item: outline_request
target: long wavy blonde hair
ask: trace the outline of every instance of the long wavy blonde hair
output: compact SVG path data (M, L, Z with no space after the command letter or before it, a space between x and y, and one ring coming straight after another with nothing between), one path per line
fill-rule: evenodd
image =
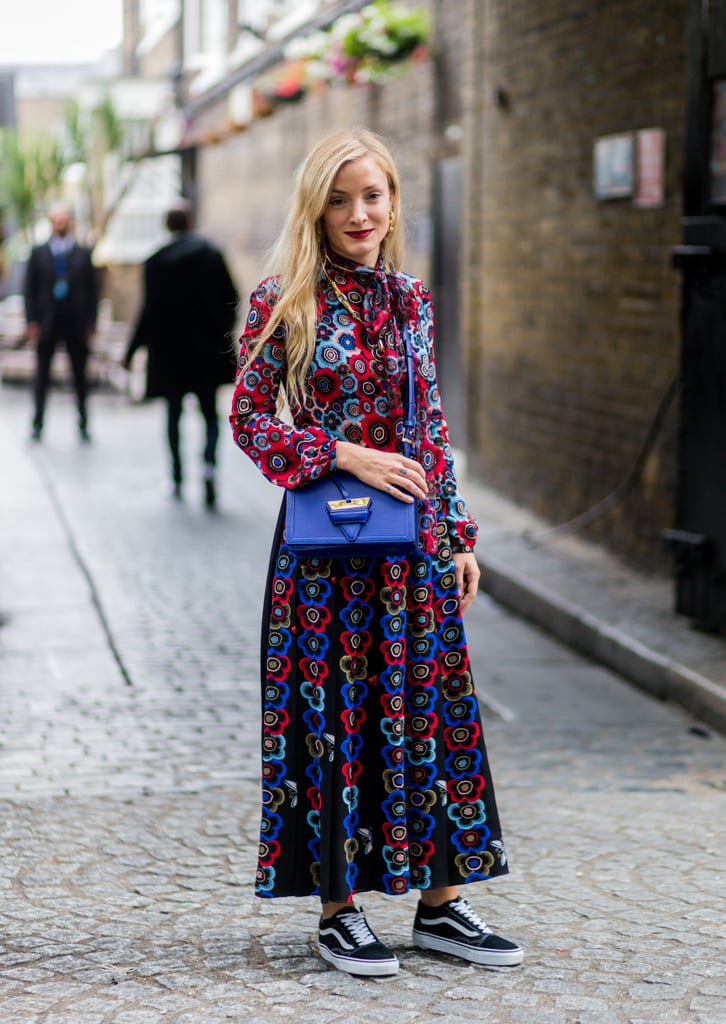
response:
M268 273L279 277L281 286L280 297L263 332L253 347L256 351L280 325L285 325L287 377L284 387L286 399L304 399L305 375L314 353L317 309L316 292L326 240L323 219L336 176L345 164L370 155L387 175L394 223L382 244L383 264L387 270L399 268L402 256L403 234L401 225L399 180L392 155L381 138L364 127L336 131L322 139L313 149L298 170L290 212L269 260Z

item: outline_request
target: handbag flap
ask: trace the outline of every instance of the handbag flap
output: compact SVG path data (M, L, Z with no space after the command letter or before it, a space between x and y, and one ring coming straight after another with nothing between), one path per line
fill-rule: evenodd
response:
M326 556L344 554L350 556L399 551L415 551L417 547L417 503L406 503L367 485L351 474L336 470L305 486L287 491L286 497L286 544L294 551ZM341 487L351 500L342 497Z

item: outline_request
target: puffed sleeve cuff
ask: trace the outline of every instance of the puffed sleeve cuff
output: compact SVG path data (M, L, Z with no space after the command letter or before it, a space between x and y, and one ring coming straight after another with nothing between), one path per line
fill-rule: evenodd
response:
M476 521L471 518L464 520L457 520L449 531L449 538L452 551L457 552L472 552L475 547L478 535L478 525Z
M305 429L293 431L298 440L295 446L298 455L297 466L286 478L273 481L289 488L293 488L311 482L332 471L335 467L335 440L318 428L303 428Z

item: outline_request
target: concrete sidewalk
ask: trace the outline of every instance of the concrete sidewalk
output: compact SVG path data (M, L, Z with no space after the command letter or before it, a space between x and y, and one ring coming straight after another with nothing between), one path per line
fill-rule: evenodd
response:
M470 479L462 479L459 484L481 529L476 554L482 570L482 587L499 602L540 626L573 648L606 665L656 697L677 703L711 727L726 733L726 639L697 630L688 619L674 612L674 581L640 573L596 545L573 536L560 536L536 547L528 539L547 530L549 525Z

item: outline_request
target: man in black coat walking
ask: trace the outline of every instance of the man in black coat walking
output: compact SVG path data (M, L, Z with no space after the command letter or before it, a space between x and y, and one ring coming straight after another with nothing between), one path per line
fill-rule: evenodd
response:
M32 439L38 442L41 438L53 356L59 343L64 342L70 359L77 402L81 438L85 441L91 440L88 433L86 366L90 341L95 331L98 305L98 292L96 271L92 264L90 250L78 244L74 238L72 212L66 204L56 203L48 211L53 233L48 243L33 248L26 270L25 285L26 332L28 338L36 347L36 371L34 385L34 417L32 427Z
M205 502L210 509L217 503L214 475L219 428L216 406L216 391L219 386L234 380L236 364L231 335L236 322L238 295L221 251L194 232L191 205L185 201L180 201L166 213L166 226L172 236L170 242L153 254L145 263L143 304L123 362L128 369L134 354L141 346L148 349L146 398L163 397L167 403L167 433L171 459L173 496L181 499L183 476L180 440L180 422L184 395L188 393L196 394L206 426L206 442L203 455L204 465Z

